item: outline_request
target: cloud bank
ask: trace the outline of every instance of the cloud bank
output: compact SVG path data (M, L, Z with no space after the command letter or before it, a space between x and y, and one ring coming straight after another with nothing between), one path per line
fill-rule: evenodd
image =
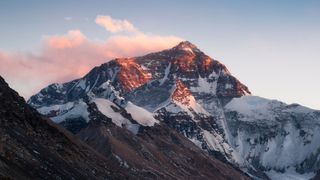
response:
M47 36L43 41L41 51L37 53L9 53L0 50L0 75L5 77L11 86L27 99L33 94L36 93L42 88L54 82L64 82L81 77L94 67L106 62L117 57L129 57L136 56L172 47L184 39L174 36L149 35L138 31L129 21L113 19L109 16L97 16L96 23L103 26L106 30L113 33L105 42L99 42L88 39L80 30L69 30L66 34L62 35ZM128 35L120 34L122 32L132 32Z

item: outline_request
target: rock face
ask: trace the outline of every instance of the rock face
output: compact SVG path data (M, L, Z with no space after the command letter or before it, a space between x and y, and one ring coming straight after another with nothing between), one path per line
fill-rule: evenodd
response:
M125 129L138 136L143 136L146 128L169 127L183 135L211 156L232 164L256 178L269 179L282 179L288 177L296 177L311 178L320 167L319 130L320 112L297 105L288 105L277 101L251 96L249 89L233 76L223 64L207 56L194 45L189 42L182 42L176 46L170 49L135 58L119 59L112 60L95 68L82 78L63 84L52 84L30 98L28 103L43 114L51 118L54 122L62 124L75 133L81 133L83 129L88 128L92 119L88 108L91 103L97 105L97 110L109 118L113 124Z

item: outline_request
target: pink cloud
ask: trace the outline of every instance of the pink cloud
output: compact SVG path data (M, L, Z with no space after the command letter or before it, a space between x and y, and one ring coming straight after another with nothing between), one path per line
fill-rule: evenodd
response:
M173 36L167 36L149 35L141 33L137 33L130 35L114 35L110 37L104 42L98 42L90 40L79 30L70 30L67 34L63 35L48 36L43 41L41 51L36 54L32 53L8 53L0 50L0 75L4 76L11 86L15 89L22 95L27 98L49 84L56 82L65 82L77 78L79 78L86 74L92 68L117 57L129 57L136 56L172 47L181 41L181 38Z
M84 35L78 30L70 30L67 35L61 36L53 36L47 39L47 43L54 48L59 48L57 49L66 48L72 48L80 45L83 44L84 40L86 39Z
M126 31L131 32L138 32L138 31L134 26L132 23L125 19L124 20L114 19L110 16L104 16L100 15L96 17L95 22L100 25L104 27L107 31L109 31L113 33Z

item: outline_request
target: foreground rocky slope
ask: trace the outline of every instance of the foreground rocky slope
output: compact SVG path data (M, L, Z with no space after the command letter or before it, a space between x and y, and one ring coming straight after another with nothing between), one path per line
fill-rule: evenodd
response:
M112 123L119 127L126 129L138 136L145 135L143 130L165 125L185 136L195 144L213 157L232 164L240 168L255 178L268 179L281 179L288 178L305 179L313 177L320 168L319 152L320 145L319 128L320 112L297 105L288 105L278 101L252 96L248 88L235 78L222 63L207 56L194 45L189 42L181 42L180 44L170 49L140 57L116 59L95 68L82 78L63 84L52 84L30 98L28 102L40 112L52 118L52 120L63 125L74 133L79 133L90 125L92 113L88 109L90 103L97 106L97 112L111 119Z
M130 175L121 168L116 158L111 158L107 159L97 153L91 148L67 131L41 116L40 114L26 104L23 98L18 95L15 91L11 90L0 76L0 135L1 139L0 144L0 178L19 179L105 179L132 178L136 176Z

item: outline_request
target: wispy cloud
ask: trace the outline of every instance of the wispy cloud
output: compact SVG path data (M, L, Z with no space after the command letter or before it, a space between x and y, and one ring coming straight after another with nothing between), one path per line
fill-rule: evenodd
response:
M184 39L174 36L151 35L140 32L136 33L123 34L120 32L136 32L137 29L129 22L125 20L116 20L117 23L110 26L114 34L109 37L105 42L98 42L90 39L78 29L73 30L69 30L66 34L62 35L46 36L43 41L41 51L37 53L11 53L0 51L0 69L1 75L5 77L12 86L14 88L26 98L35 93L47 85L54 82L63 82L81 77L85 74L92 68L116 57L130 57L144 54L172 47ZM108 16L98 16L97 19L100 17L112 17ZM125 25L128 23L132 25Z

